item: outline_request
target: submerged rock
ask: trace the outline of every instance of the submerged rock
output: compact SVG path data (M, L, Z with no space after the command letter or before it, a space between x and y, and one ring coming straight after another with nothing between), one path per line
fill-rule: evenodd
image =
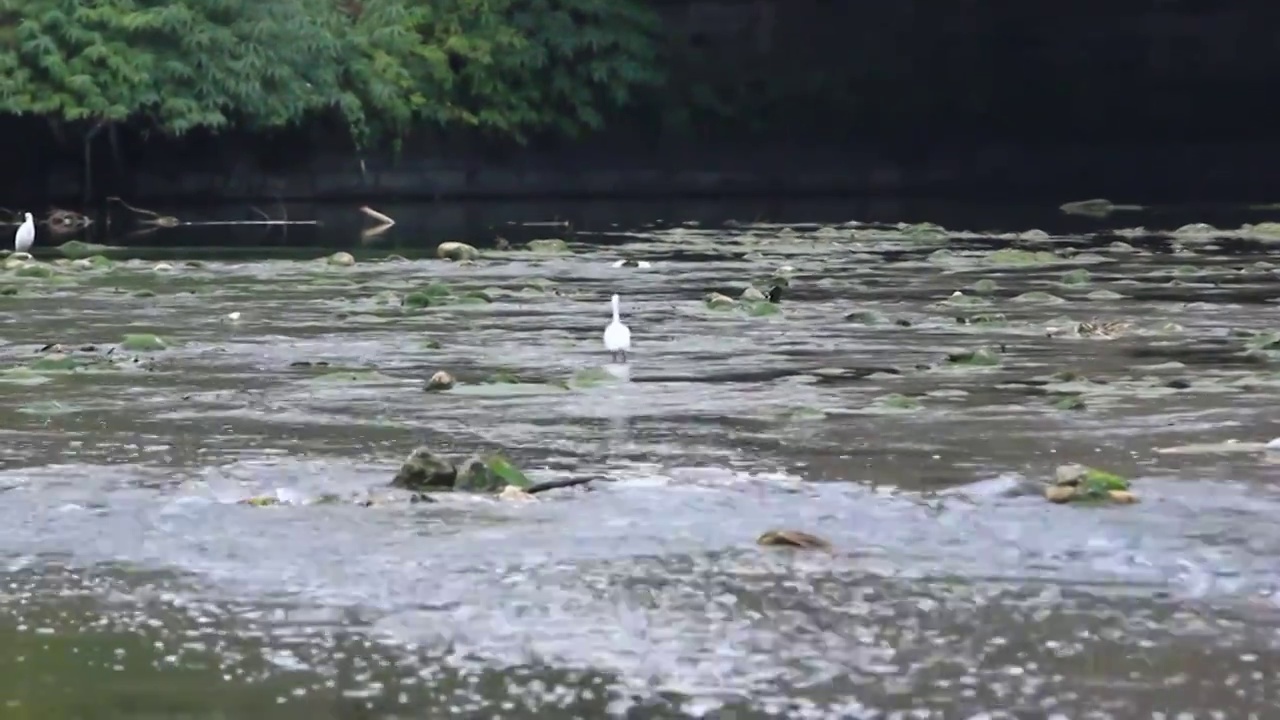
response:
M419 447L405 460L390 484L394 487L417 491L453 489L472 492L499 492L508 487L523 489L531 488L532 482L503 454L475 455L456 465L445 457L425 447Z
M458 474L457 469L450 461L424 447L419 447L413 451L403 463L391 482L392 486L410 490L439 489L447 489L453 487Z
M733 299L723 294L716 292L712 292L705 296L704 301L707 307L713 309L725 309L734 307L736 304Z
M829 542L815 535L806 532L793 530L770 530L761 534L757 539L757 545L769 547L790 547L802 549L815 549L831 551L832 547Z

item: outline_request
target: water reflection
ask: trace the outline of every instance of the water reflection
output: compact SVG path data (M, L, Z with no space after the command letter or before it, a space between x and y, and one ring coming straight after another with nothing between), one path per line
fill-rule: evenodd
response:
M70 237L143 248L194 248L231 247L243 249L320 248L413 255L432 251L445 240L461 240L479 247L493 247L499 237L514 243L541 237L573 237L611 246L627 242L624 233L633 229L687 226L734 227L746 222L769 222L801 227L843 223L853 219L867 223L930 222L949 228L991 233L1016 232L1036 228L1055 234L1089 233L1136 226L1171 229L1194 222L1229 227L1270 219L1275 211L1238 205L1156 207L1099 218L1063 214L1053 203L1010 205L924 199L864 198L791 200L738 198L724 200L447 202L423 204L377 204L377 210L396 220L390 228L362 213L359 205L323 203L268 203L260 210L248 205L165 206L148 209L187 223L263 222L264 217L312 222L316 225L191 225L169 228L138 224L137 218L115 207L110 222L99 221L84 235L48 236L41 232L36 251Z

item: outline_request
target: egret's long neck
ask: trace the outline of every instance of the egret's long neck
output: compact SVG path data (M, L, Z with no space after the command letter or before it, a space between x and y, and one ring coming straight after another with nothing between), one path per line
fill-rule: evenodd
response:
M619 298L615 295L612 299L613 322L620 322Z

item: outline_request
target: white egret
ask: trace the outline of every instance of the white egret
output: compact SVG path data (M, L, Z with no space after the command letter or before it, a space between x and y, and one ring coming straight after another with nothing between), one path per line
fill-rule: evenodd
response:
M612 309L613 313L612 322L606 327L603 337L605 347L610 352L612 357L616 360L620 357L622 362L626 362L626 356L631 346L630 339L630 332L627 326L620 321L620 298L615 293L612 297Z
M35 227L32 214L28 212L25 215L25 220L19 227L15 235L15 252L26 253L34 243L35 235Z

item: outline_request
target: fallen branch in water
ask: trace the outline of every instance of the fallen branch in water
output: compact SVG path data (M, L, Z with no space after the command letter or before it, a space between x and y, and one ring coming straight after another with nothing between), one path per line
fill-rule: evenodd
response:
M532 485L524 490L528 494L534 494L550 490L584 485L593 481L596 478L574 478L569 479L546 481Z
M145 216L139 219L140 223L153 226L169 228L181 226L187 227L228 226L292 226L297 225L316 226L320 224L317 220L301 220L273 219L257 208L252 208L267 219L261 220L215 221L180 221L177 217L162 215L156 212L132 206L118 197L109 197L107 202L116 202L137 215Z
M395 224L395 220L389 216L375 210L366 205L359 208L360 212L373 219L387 226L391 226Z

